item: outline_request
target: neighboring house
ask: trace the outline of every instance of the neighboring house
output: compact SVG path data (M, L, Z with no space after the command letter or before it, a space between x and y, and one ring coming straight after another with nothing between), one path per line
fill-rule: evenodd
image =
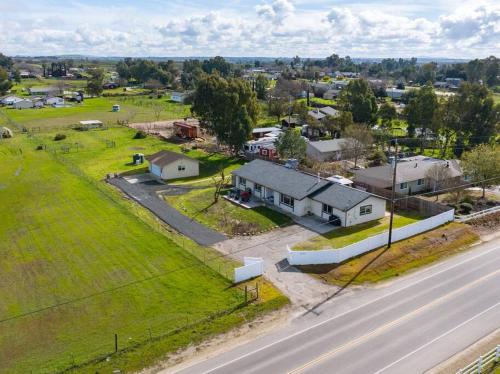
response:
M39 87L32 87L28 89L29 93L32 95L37 95L44 96L51 95L55 95L60 93L60 89L56 87L52 86L41 86Z
M86 120L82 121L79 121L80 129L85 129L87 130L91 129L102 128L104 125L101 121L97 120Z
M254 140L261 138L269 134L274 134L278 135L281 131L279 128L275 127L267 127L263 128L254 128L252 131L252 136Z
M281 124L283 128L294 128L297 126L301 126L300 118L291 116L290 118L288 117L282 119Z
M319 108L319 111L325 115L328 116L336 117L339 113L339 111L329 106L324 106L326 107Z
M150 164L149 169L151 173L165 180L188 177L197 176L199 175L199 161L186 156L180 153L164 150L146 157Z
M387 96L394 100L401 100L406 91L402 89L392 88L387 88L386 90Z
M323 94L323 98L329 100L333 100L337 98L340 93L340 90L336 89L329 89Z
M453 89L457 89L460 85L462 83L462 79L460 78L446 78L445 80L448 86L448 88Z
M270 158L274 158L277 156L275 144L276 136L267 136L265 137L248 141L244 144L243 149L246 153L255 154L259 154L264 157Z
M47 105L54 106L60 106L64 105L64 98L58 97L50 97L45 100L45 104Z
M13 102L13 108L18 109L24 109L33 108L35 105L33 101L29 99L23 99L18 101L17 100L14 104Z
M326 114L322 113L319 109L315 108L317 109L310 110L308 111L308 115L314 118L319 121L326 117Z
M198 125L186 122L179 122L177 121L173 123L174 133L179 137L184 138L193 139L198 137L199 127Z
M307 143L306 154L308 158L318 161L337 161L342 159L342 146L346 140L344 137L339 139L323 140L315 141L311 141Z
M180 103L184 103L189 96L190 94L190 92L179 92L173 91L171 95L171 96L170 100L176 102Z
M369 193L336 183L277 164L261 160L255 160L232 172L234 186L240 190L250 192L255 199L264 200L286 212L298 216L313 215L325 221L339 219L341 226L350 226L384 217L386 204L385 200Z
M425 191L432 189L437 182L428 177L430 169L436 165L449 170L447 173L449 177L447 182L463 180L463 173L457 160L441 160L420 156L416 157L398 160L396 172L396 192L402 194L409 195L413 193ZM354 181L358 183L380 188L392 190L393 168L391 164L359 170L354 170ZM443 180L438 183L444 184Z

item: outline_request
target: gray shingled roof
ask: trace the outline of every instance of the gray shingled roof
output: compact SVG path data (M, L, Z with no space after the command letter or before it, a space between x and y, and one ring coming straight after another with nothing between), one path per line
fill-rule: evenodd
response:
M342 138L338 139L324 140L316 141L312 141L308 143L310 146L316 149L320 152L329 152L340 151L342 146L342 145L346 140L345 138Z
M336 116L340 113L337 110L329 106L327 106L319 109L319 111L325 114L325 115L332 116Z
M296 170L287 168L281 165L266 161L257 159L247 163L231 173L249 180L276 191L290 196L296 199L300 200L328 185L330 182L323 180L318 181L317 177L300 172Z
M188 160L198 162L198 160L191 158L180 153L170 151L166 150L163 150L151 155L144 157L152 164L159 165L157 166L163 167L168 164L180 159Z
M463 174L457 160L417 160L415 161L410 161L398 162L396 174L396 183L400 183L414 181L420 179L425 179L428 171L430 169L437 164L446 167L447 163L448 163L450 171L450 178L460 177ZM376 179L385 182L387 187L392 185L392 179L393 169L391 165L385 165L381 166L358 170L354 171L355 176L361 176Z
M373 195L367 192L339 184L333 184L315 193L311 197L311 199L331 206L342 211L347 211Z

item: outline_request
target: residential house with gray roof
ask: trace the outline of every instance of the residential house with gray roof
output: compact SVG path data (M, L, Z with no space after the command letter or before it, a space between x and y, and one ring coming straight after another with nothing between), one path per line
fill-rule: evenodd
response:
M434 189L438 185L442 186L463 180L463 173L458 160L444 160L421 156L399 159L396 170L396 186L395 191L401 194L410 195L414 193L426 191ZM392 165L388 164L380 166L357 170L354 170L354 181L359 185L365 185L392 190L393 169ZM442 168L441 172L431 171L432 168ZM432 177L437 174L441 180L437 181Z
M385 217L385 200L367 192L343 185L270 162L258 159L248 163L233 171L233 184L238 190L250 192L253 199L262 200L284 211L299 217L309 215L313 215L324 221L338 220L341 226L350 226Z
M311 141L307 143L306 153L307 157L313 160L320 161L337 161L342 159L342 147L346 140L345 138L338 138L340 139L323 140L315 141Z

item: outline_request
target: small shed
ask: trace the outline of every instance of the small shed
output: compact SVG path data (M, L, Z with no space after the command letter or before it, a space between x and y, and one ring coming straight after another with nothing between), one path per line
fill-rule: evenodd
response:
M101 128L104 126L102 122L98 120L87 120L83 121L79 121L80 127L80 128L85 129L90 129Z
M161 178L166 180L186 177L197 176L199 175L199 161L191 158L180 153L164 150L146 157L150 164L149 169L151 173Z
M173 126L174 130L176 136L183 138L186 138L193 139L198 137L198 125L185 122L174 122Z
M136 165L143 164L145 159L144 154L140 153L135 153L133 156L133 164Z
M112 112L119 112L120 110L121 109L119 104L114 104L112 107Z

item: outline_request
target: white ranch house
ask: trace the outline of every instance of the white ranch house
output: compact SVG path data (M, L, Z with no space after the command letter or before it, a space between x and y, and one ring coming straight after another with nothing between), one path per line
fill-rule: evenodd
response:
M199 176L199 161L191 158L179 153L170 151L163 150L145 158L150 162L149 169L151 173L165 180L196 176Z
M309 215L313 215L324 221L340 220L340 226L350 226L381 218L385 216L385 200L369 193L311 175L270 162L257 159L232 172L234 186L242 191L251 192L252 198L265 201L284 211L299 217Z

